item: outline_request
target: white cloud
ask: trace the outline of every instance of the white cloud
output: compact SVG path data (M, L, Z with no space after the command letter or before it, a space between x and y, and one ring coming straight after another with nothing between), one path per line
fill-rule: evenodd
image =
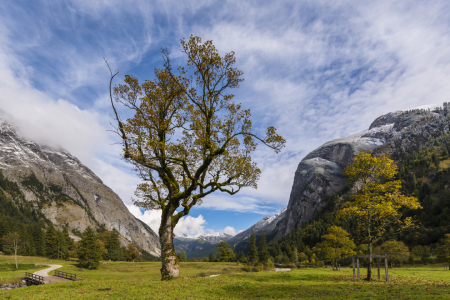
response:
M32 15L8 15L9 9L0 10L0 109L22 128L23 133L36 140L66 148L86 164L127 203L129 208L157 230L159 226L158 213L154 211L141 212L129 202L138 181L128 165L119 159L120 147L111 145L116 139L107 133L109 116L109 99L105 94L109 77L101 56L106 56L114 69L120 67L122 76L130 70L143 73L144 68L152 69L158 58L149 54L159 50L160 45L173 49L174 57L179 57L178 39L193 33L212 40L220 51L236 51L238 68L243 69L245 80L235 100L252 109L254 126L261 134L267 125L274 125L287 140L286 148L278 155L261 146L254 156L263 172L257 190L245 189L233 198L219 193L205 199L203 207L218 210L232 210L269 215L288 201L295 170L299 161L310 151L328 140L348 135L366 128L374 118L390 111L447 101L450 93L450 44L448 14L448 1L418 2L411 6L409 1L381 1L371 2L345 1L274 1L261 4L245 1L229 1L220 4L219 10L212 1L198 1L194 4L165 1L156 5L143 1L135 1L131 4L119 1L71 1L39 5L43 13ZM204 217L180 220L188 232L208 231ZM78 28L79 22L75 15L95 23L95 29ZM55 22L59 30L72 34L70 42L58 36L51 27ZM161 25L155 15L167 17L167 28ZM136 68L141 62L148 64L142 69ZM204 14L201 9L208 9L210 13ZM81 94L80 89L89 90Z
M93 111L80 109L75 105L63 99L55 99L51 96L32 87L29 77L30 73L26 66L22 65L6 46L10 43L5 36L5 32L0 30L0 41L4 44L0 48L0 109L3 116L18 126L22 135L32 140L53 146L65 148L84 162L91 162L92 153L101 145L108 144L106 129L99 122L99 115Z
M207 223L203 216L199 215L198 217L186 216L180 219L174 230L175 235L180 235L184 234L189 235L194 235L206 233L205 226ZM161 210L146 210L143 212L135 205L130 204L126 205L129 210L134 216L150 226L154 232L158 234L161 220ZM212 230L208 230L209 233Z
M205 233L205 229L206 221L201 214L199 216L195 218L191 216L186 216L180 219L178 223L175 228L174 233L177 235L185 234L188 235L194 235L201 234Z
M126 205L128 209L134 216L150 226L150 227L157 235L159 232L159 228L161 220L161 211L159 210L147 210L142 213L142 211L136 206L131 204L127 204L129 205Z
M228 226L224 228L223 233L228 234L232 236L234 236L239 233L243 231L243 230L236 231L236 229L234 227Z
M271 215L275 209L271 206L263 204L260 199L241 195L242 196L227 196L223 193L215 193L217 194L205 198L201 206L203 208L218 210L223 210L243 212L251 212L260 214L265 215Z

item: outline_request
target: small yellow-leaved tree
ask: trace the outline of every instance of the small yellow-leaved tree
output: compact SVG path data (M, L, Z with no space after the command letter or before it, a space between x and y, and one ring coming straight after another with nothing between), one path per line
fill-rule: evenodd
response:
M356 248L356 246L353 241L349 236L348 232L342 228L337 226L333 226L328 229L328 233L322 237L323 241L317 244L312 250L319 254L319 257L321 257L332 262L333 268L337 267L337 263L340 259L350 255L354 255L357 253L352 250Z
M355 157L353 163L348 166L344 172L351 179L356 181L356 184L362 186L353 195L352 200L343 204L341 209L337 213L337 217L341 219L354 219L357 223L358 229L368 244L369 259L367 280L371 280L373 243L378 239L386 234L388 229L393 228L397 231L414 226L414 223L411 217L402 218L402 214L401 210L404 208L415 209L422 208L416 198L403 195L401 191L401 182L398 180L394 180L397 170L395 162L385 155L378 157L373 156L368 152L361 151Z
M210 40L202 44L201 38L192 36L189 40L181 40L182 52L186 55L187 67L179 67L177 73L172 67L168 51L163 49L164 67L154 70L154 79L140 83L136 77L125 75L125 84L116 86L111 93L111 101L117 123L117 132L121 138L123 149L123 158L134 165L144 183L138 186L136 194L139 198L134 203L146 209L160 209L162 213L159 234L161 246L162 266L161 273L163 281L179 276L179 265L173 244L174 228L182 217L188 215L192 207L200 203L204 197L215 192L224 192L232 195L238 193L242 187L256 187L260 174L260 170L250 156L256 148L258 141L278 152L284 146L285 140L277 134L275 127L268 127L266 134L260 137L253 132L249 109L242 109L241 104L235 103L230 89L238 88L243 79L243 72L234 67L236 61L233 51L221 56ZM133 116L124 121L119 115L114 103L119 103L131 110ZM115 75L111 74L111 83Z

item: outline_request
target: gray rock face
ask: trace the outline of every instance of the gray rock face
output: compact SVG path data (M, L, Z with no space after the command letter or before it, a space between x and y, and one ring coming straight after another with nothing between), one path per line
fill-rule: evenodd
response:
M43 213L55 226L60 227L68 223L69 230L81 232L89 226L96 228L103 225L109 230L116 229L124 239L141 246L145 250L154 255L159 256L160 252L159 238L150 228L146 228L131 214L117 195L108 187L89 169L67 151L46 146L25 139L18 135L16 128L4 120L0 119L0 168L5 176L19 185L27 200L33 202L36 208L40 208Z
M342 173L346 166L350 164L355 154L363 150L368 150L388 154L394 157L399 154L416 150L421 144L449 129L450 124L448 111L450 107L445 102L443 107L434 107L430 109L419 109L408 111L396 111L377 118L368 129L344 138L337 139L326 143L310 153L300 162L296 171L288 205L285 216L276 226L274 240L282 237L312 219L315 212L323 207L328 199L345 185L347 179Z

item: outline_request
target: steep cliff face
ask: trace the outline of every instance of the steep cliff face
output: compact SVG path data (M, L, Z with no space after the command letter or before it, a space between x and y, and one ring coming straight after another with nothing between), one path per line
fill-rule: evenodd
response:
M41 210L48 219L58 227L67 224L73 233L82 232L89 226L93 227L104 226L109 230L116 229L122 237L140 246L151 254L159 256L160 252L159 238L150 228L146 228L131 214L117 195L108 187L90 170L77 159L65 150L53 148L30 141L18 135L16 128L4 120L0 118L0 168L5 176L19 185L27 200L33 203L37 209Z
M282 237L312 219L315 212L321 209L329 198L343 187L348 179L342 174L346 166L350 164L355 154L363 150L369 150L375 153L382 153L391 155L394 159L403 153L415 150L422 144L445 130L449 130L450 121L448 112L450 107L445 102L442 107L435 106L405 111L399 111L386 114L374 120L368 129L344 138L337 139L326 143L310 153L300 162L296 171L288 205L285 216L277 225L275 230L274 239Z

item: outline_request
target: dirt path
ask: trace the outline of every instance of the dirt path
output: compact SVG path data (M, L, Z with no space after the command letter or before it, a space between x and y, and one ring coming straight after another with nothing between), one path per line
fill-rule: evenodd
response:
M35 272L34 274L37 275L45 277L50 276L48 273L59 268L64 267L61 265L49 265L50 267L46 269Z
M61 265L49 265L50 267L46 269L38 271L33 274L37 275L45 277L44 278L44 282L45 284L61 282L66 282L70 281L70 280L63 278L49 275L50 272L59 268L64 267Z

